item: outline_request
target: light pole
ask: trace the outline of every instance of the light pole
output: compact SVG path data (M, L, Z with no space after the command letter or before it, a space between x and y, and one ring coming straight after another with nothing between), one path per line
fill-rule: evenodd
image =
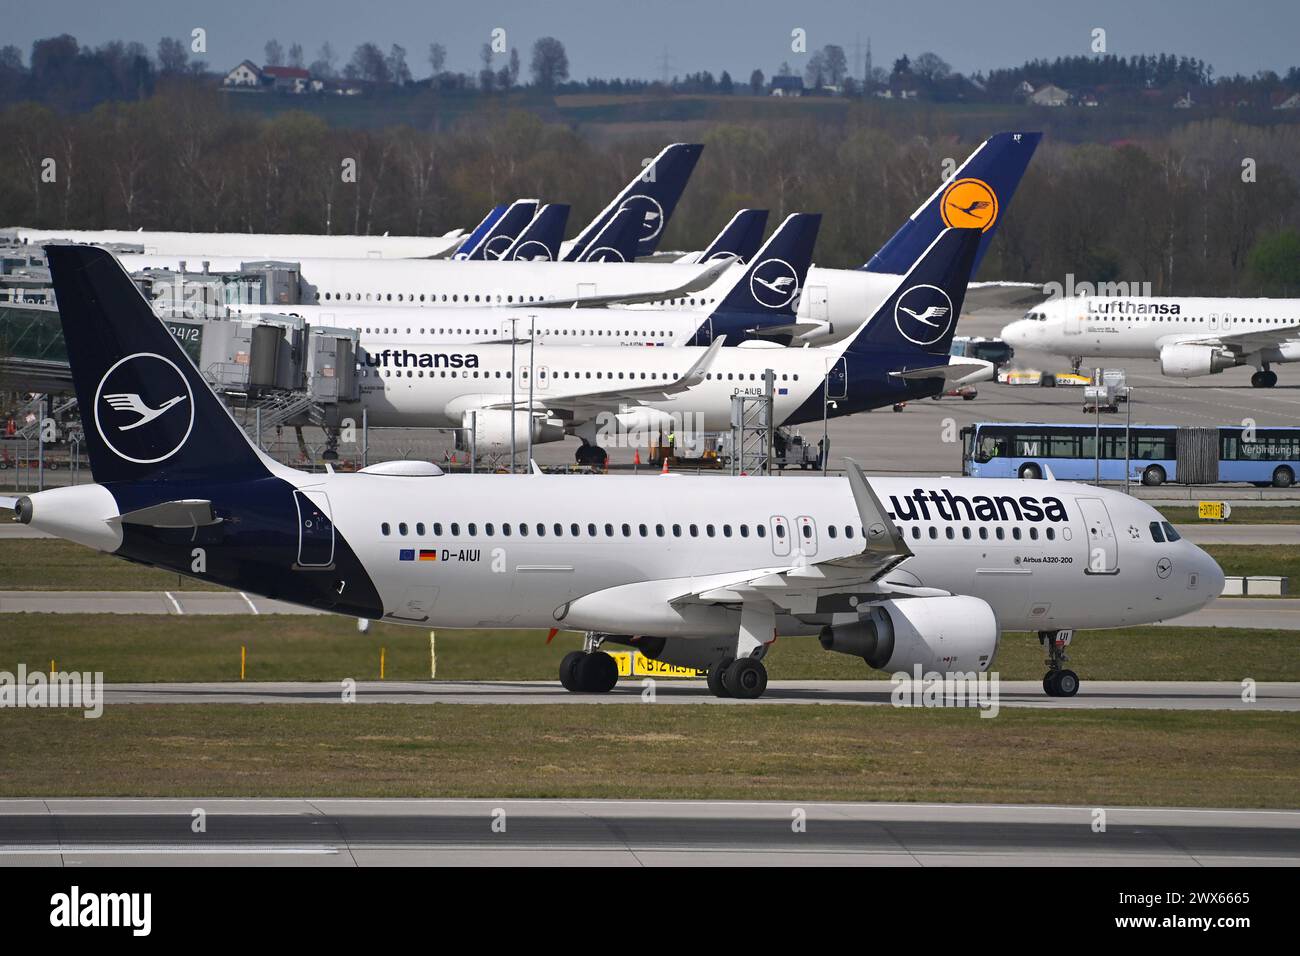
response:
M530 315L530 348L529 371L527 434L528 470L532 470L532 423L534 392L534 383L536 376L534 364L535 352L535 315Z
M517 371L516 356L517 330L517 317L511 317L511 370L509 376L511 384L511 412L510 435L511 459L510 473L514 475L516 464L516 419L517 415L516 400L516 389L515 372Z

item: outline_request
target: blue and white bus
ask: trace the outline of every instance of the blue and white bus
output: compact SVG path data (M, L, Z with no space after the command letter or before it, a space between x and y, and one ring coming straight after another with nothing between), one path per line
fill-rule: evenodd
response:
M1152 487L1168 481L1189 484L1244 482L1260 486L1291 487L1300 469L1300 427L1214 427L1123 425L1019 423L977 423L963 428L963 476L1002 478L1042 478L1049 470L1058 479L1088 481L1097 476L1097 436L1100 431L1100 478L1104 481L1124 481L1127 458L1129 479Z

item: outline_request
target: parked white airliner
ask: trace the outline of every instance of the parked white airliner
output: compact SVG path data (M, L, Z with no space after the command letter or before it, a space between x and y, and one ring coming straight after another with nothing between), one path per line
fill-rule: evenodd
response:
M1078 296L1048 300L1002 330L1001 337L1015 348L1033 349L1070 358L1077 368L1085 357L1142 358L1158 361L1164 375L1188 378L1213 374L1238 366L1256 367L1250 383L1255 387L1273 387L1279 379L1271 364L1300 361L1300 300L1259 298L1139 297Z
M709 347L643 348L550 345L534 351L511 345L417 345L368 349L361 357L360 399L370 426L432 426L474 430L477 451L499 451L529 437L535 443L561 440L573 433L589 444L606 444L621 431L648 436L657 432L715 433L731 428L733 395L764 395L764 373L773 373L773 421L776 426L795 425L852 414L942 392L950 382L984 380L994 373L990 362L948 355L980 236L976 229L944 231L854 336L827 347L786 348L756 341L725 350L719 337Z
M777 638L817 634L823 646L889 671L983 672L993 664L1002 630L1039 630L1050 656L1044 687L1049 695L1074 695L1079 677L1064 667L1064 630L1142 624L1188 613L1216 597L1224 580L1214 560L1172 530L1148 504L1117 492L1061 482L966 479L868 479L850 462L847 479L446 476L404 461L354 474L306 474L276 463L254 447L113 258L101 249L51 245L48 253L95 482L0 500L29 526L113 554L222 585L343 614L423 627L561 628L588 631L590 653L574 652L560 664L561 681L572 691L608 692L618 681L612 658L597 649L605 643L632 644L654 659L706 668L716 694L757 698L768 682L762 658ZM119 412L107 395L135 395L144 409L181 399L145 425L126 431L140 416Z

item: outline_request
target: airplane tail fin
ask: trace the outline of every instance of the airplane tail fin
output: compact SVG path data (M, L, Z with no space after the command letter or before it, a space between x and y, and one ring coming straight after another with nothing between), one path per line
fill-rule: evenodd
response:
M946 228L980 228L982 233L974 264L977 271L1002 218L1006 215L1017 187L1042 137L1040 132L1001 132L984 141L966 160L921 206L863 267L864 271L897 274L906 274L917 259Z
M760 316L774 323L782 323L794 316L798 306L799 296L812 261L813 253L821 221L821 214L796 213L789 216L772 234L765 244L752 257L749 265L731 289L716 306L713 314L744 313Z
M639 218L636 256L647 256L655 251L703 149L701 144L673 144L661 151L574 240L566 255L566 261L579 261L593 241L617 211L623 208L632 209Z
M512 203L480 239L471 245L467 242L458 252L456 258L474 261L495 260L502 258L518 236L536 216L539 204L537 199L519 199Z
M743 263L749 263L761 245L769 213L768 210L750 209L742 209L737 213L699 257L697 261L702 262L725 258L731 258Z
M94 479L99 482L265 477L268 473L267 460L256 450L119 263L109 252L94 246L56 244L45 246Z
M590 244L579 260L583 262L630 262L635 258L637 245L640 237L640 217L633 209L623 208L616 213Z
M502 257L507 260L546 261L558 261L560 247L571 207L566 204L545 204Z
M479 246L487 235L509 208L509 204L500 204L491 208L477 226L456 245L452 258L466 258L473 250Z
M846 350L856 352L883 350L910 352L920 351L933 356L948 355L981 239L981 231L976 228L946 228L938 235L891 294L848 342Z

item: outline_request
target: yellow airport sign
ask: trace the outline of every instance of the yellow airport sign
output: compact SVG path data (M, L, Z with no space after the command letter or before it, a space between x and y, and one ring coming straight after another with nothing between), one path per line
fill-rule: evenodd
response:
M604 651L616 661L619 677L645 676L659 678L701 678L707 675L705 671L673 665L650 659L635 651Z
M1231 507L1228 502L1218 501L1200 501L1198 505L1198 518L1205 520L1225 521L1230 517Z

